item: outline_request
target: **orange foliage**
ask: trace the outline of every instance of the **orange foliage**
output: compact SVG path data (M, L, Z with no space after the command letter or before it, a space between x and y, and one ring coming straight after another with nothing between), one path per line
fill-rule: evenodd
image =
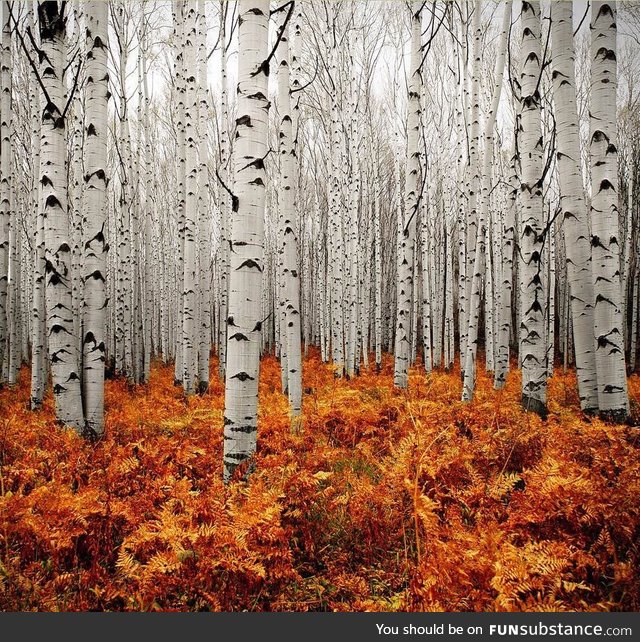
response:
M637 428L609 425L580 416L573 373L557 373L550 383L549 417L545 422L519 408L519 373L512 373L503 392L492 391L490 379L480 371L476 401L467 405L460 402L460 372L426 374L414 367L407 393L392 388L392 363L387 356L381 374L369 371L350 381L338 380L313 350L304 365L304 428L300 435L290 433L286 400L279 391L279 365L273 357L264 359L260 387L260 420L257 471L248 482L222 487L222 416L224 391L212 362L212 386L206 395L185 400L173 383L173 367L154 364L150 386L132 389L121 379L107 382L107 435L95 446L54 425L50 398L40 413L29 412L28 371L22 373L20 388L0 391L0 608L16 610L604 610L640 610L640 433ZM630 391L637 401L640 379L630 378Z

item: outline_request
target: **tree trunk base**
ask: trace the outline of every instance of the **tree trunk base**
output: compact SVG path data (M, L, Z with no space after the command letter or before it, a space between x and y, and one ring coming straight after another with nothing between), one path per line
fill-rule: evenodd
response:
M534 412L542 418L542 419L546 419L548 415L548 410L545 404L539 400L528 396L523 394L521 400L523 406L526 411Z
M617 424L623 424L627 422L629 415L626 409L623 408L621 409L601 410L598 414L600 418L604 421L608 423Z
M208 391L209 383L208 381L199 381L198 386L198 393L199 395L203 395Z

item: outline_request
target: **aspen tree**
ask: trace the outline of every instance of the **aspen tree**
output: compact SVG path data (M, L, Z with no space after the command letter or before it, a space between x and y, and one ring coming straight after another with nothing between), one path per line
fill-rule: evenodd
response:
M83 297L83 391L87 429L99 436L104 430L104 373L106 353L105 319L106 309L105 281L106 275L108 243L106 237L107 180L105 168L107 160L107 109L109 93L107 63L108 39L107 4L98 0L93 0L86 4L87 21L86 32L86 119L84 148L85 190L83 201L84 260L83 269L84 292Z
M198 105L196 51L197 21L197 5L193 2L183 4L183 9L186 13L184 21L185 35L184 39L185 89L185 178L184 235L184 260L182 324L182 382L185 393L189 396L196 391L197 365L196 323L197 313L197 294L196 277L197 255L197 182L198 176L197 153L197 127Z
M461 367L464 382L466 362L470 343L474 343L474 338L469 338L470 321L479 313L479 307L474 308L472 300L473 284L476 273L476 246L482 237L479 233L478 200L480 189L480 84L482 30L481 25L481 3L477 0L472 3L468 3L468 7L472 7L472 21L471 28L473 40L471 77L469 81L470 95L463 109L467 117L468 143L468 166L466 167L464 187L467 197L467 205L465 225L465 248L464 295L465 306L460 333L461 355ZM466 384L463 388L465 395L469 394L469 388ZM474 325L478 323L476 318Z
M413 259L417 211L420 204L420 188L418 184L420 176L418 138L420 110L421 58L421 2L412 2L410 6L411 18L411 41L407 111L407 166L405 180L405 208L398 225L398 273L397 277L398 293L396 324L394 386L405 389L408 384L408 375L411 345L411 313L413 289Z
M469 318L466 354L460 354L464 361L462 401L468 401L472 399L475 386L476 360L481 303L482 278L485 272L487 224L490 213L489 193L491 189L494 130L502 87L508 35L511 15L511 3L507 2L503 8L503 16L492 98L484 133L485 147L480 180L475 183L481 185L480 206L475 228L477 236L475 240L474 262L471 280ZM479 63L479 52L474 50L474 69L477 74ZM474 16L478 15L479 22L480 5L476 4ZM472 185L471 199L473 204L476 186ZM490 284L486 282L485 287L489 288ZM480 40L476 39L476 48ZM472 208L472 222L474 217ZM487 348L492 350L492 345ZM472 139L472 149L474 144Z
M288 15L284 10L279 10L277 33L279 39L278 50L276 55L278 63L277 79L278 85L279 143L280 168L279 203L282 213L283 274L282 272L285 312L285 336L287 360L287 390L289 399L291 416L294 418L300 415L302 399L302 374L299 279L297 232L298 227L295 199L295 180L296 160L292 127L291 106L291 92L289 50L289 18L293 10L293 4Z
M174 381L175 385L181 385L184 373L184 339L183 335L185 252L185 200L186 168L185 121L185 77L184 54L185 31L184 22L185 4L184 0L173 0L172 6L173 14L173 45L175 49L174 68L176 98L177 102L176 115L176 145L177 179L178 241L178 256L177 267L179 284L178 289L178 314L176 315L175 334L176 339Z
M584 199L580 152L579 126L577 114L575 80L575 58L573 40L573 12L572 3L561 2L551 4L552 67L554 107L556 118L557 159L567 271L570 283L571 312L576 354L576 366L581 406L585 412L595 412L598 407L595 349L593 330L593 306L594 302L590 240L587 207Z
M219 347L219 377L225 376L226 360L227 332L227 325L225 321L228 315L229 230L230 216L230 203L227 191L223 188L220 192L221 223L220 260L220 296L219 315L220 319L218 343ZM220 62L221 105L220 114L220 136L219 140L220 154L220 176L227 185L231 174L229 170L228 109L226 28L228 2L221 0L220 7L220 41L221 45Z
M73 316L71 282L71 245L69 228L65 134L65 91L63 74L65 66L65 3L39 2L38 9L41 54L40 75L45 94L42 114L40 179L43 214L45 221L45 264L47 327L49 353L57 420L62 424L83 433L84 425L77 338L73 334Z
M3 378L3 365L8 345L8 304L9 268L11 204L11 116L12 112L11 95L12 88L11 75L11 39L10 8L11 2L5 0L2 7L3 20L0 47L0 186L0 385Z
M542 415L546 415L546 392L547 386L545 312L546 297L544 280L543 249L545 223L542 202L542 140L540 106L540 78L542 59L540 39L540 2L523 0L521 14L523 33L522 37L520 78L522 111L521 115L522 143L520 151L521 169L520 197L522 205L522 219L520 225L520 363L522 371L522 402L525 408Z
M32 236L34 241L34 258L32 300L32 332L31 336L32 354L31 377L31 409L36 410L41 407L45 392L47 376L46 335L45 280L45 223L41 206L41 200L40 195L41 185L38 179L40 172L40 91L34 72L30 77L30 100L32 108L32 121L31 144L33 152L33 169L34 173L33 184L32 206L34 211L35 232ZM37 13L33 11L33 33L37 33L36 25Z
M619 245L617 141L616 130L617 46L616 5L612 2L595 1L592 6L591 29L591 93L590 114L591 118L590 149L591 173L591 241L593 258L595 354L596 360L599 410L603 417L621 422L626 419L629 409L624 352L623 323L621 305Z
M197 192L198 216L198 287L199 299L198 358L198 390L201 395L209 388L209 363L211 343L211 306L210 233L209 183L208 174L208 145L207 126L208 104L208 83L206 45L206 3L202 0L198 0L197 62L198 74L198 175Z
M236 135L234 161L236 201L232 204L232 223L230 241L229 314L227 320L227 358L224 419L224 480L229 483L237 466L244 465L246 473L251 473L256 446L257 428L258 382L262 323L261 306L264 242L265 178L264 162L267 155L267 117L269 109L267 86L269 63L267 59L269 7L267 0L239 0L239 44Z

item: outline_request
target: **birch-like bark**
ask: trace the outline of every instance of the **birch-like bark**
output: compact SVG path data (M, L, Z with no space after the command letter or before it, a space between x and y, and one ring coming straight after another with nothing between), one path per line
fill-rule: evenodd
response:
M475 342L473 337L469 338L469 329L473 323L477 328L479 309L479 300L476 308L473 304L474 281L480 286L480 277L483 272L477 270L476 256L480 262L484 256L477 257L480 246L483 242L483 235L479 233L479 225L478 202L480 186L480 85L482 35L481 20L481 3L476 0L467 6L473 8L472 22L473 42L473 60L470 84L470 98L464 111L468 116L467 126L469 135L469 164L466 170L465 188L468 195L468 213L465 223L466 237L465 241L466 247L465 285L465 311L464 322L461 327L461 367L463 379L463 399L470 398L473 388L464 383L466 367L470 348L476 351L477 331ZM470 374L475 378L475 373Z
M132 188L131 179L132 159L129 110L126 82L128 61L128 19L123 0L116 5L117 22L116 27L119 58L118 72L119 106L118 132L120 192L118 206L118 264L117 324L119 340L117 347L117 363L119 372L127 377L129 382L133 383L135 379L134 366L133 326L134 316L134 294L135 264L134 259L135 223L134 202L135 192Z
M376 162L375 168L374 191L374 241L375 263L375 332L375 356L376 370L379 374L382 364L382 317L383 313L382 308L382 243L380 189L380 171L379 162Z
M220 319L218 340L219 348L219 376L224 378L226 365L227 325L225 321L228 315L229 246L230 201L227 191L223 188L220 192L221 221L220 272L220 298L219 315ZM228 107L227 74L226 19L228 5L225 0L221 0L220 13L220 32L221 52L220 75L221 92L220 125L220 168L219 172L223 181L228 185L231 172L229 172Z
M554 107L556 119L556 129L558 176L560 189L560 204L563 223L566 261L570 289L572 325L575 341L576 367L581 407L586 412L595 412L598 407L595 349L593 330L594 318L594 298L588 214L584 198L580 151L579 125L576 100L575 59L573 36L573 6L568 1L551 4L552 68Z
M433 267L430 263L433 256L430 245L430 241L432 233L429 220L432 208L424 206L422 211L421 232L422 236L421 240L422 244L421 250L422 268L422 323L423 357L425 372L430 373L433 367L432 336L432 298L434 293L431 286Z
M296 156L294 146L291 111L291 93L289 55L289 31L286 12L280 11L277 32L280 39L277 52L278 78L279 147L280 165L279 200L283 223L283 272L282 276L285 308L285 315L287 366L287 387L291 415L294 419L300 415L302 400L302 372L300 310L300 291L297 232L298 226L295 201L295 186Z
M521 103L517 99L513 149L510 165L509 196L502 228L502 244L499 291L498 326L495 370L494 375L494 388L498 390L504 387L509 369L510 343L512 324L512 303L514 268L514 244L517 213L520 203L518 196L520 189L519 176L521 172L520 167L519 141L520 137Z
M107 63L108 41L107 4L98 0L92 0L86 4L87 15L86 38L86 116L85 139L83 150L85 191L83 202L84 261L83 270L84 295L83 318L83 390L86 426L91 435L98 436L104 432L104 375L106 352L106 336L105 332L106 306L105 280L106 276L108 243L106 237L107 179L106 175L107 149L107 108L109 93Z
M184 33L184 0L174 0L172 5L173 13L173 34L175 53L174 65L175 89L177 97L176 114L176 148L177 182L178 236L178 259L177 263L178 275L178 313L176 317L176 335L174 382L177 386L182 384L184 369L183 328L184 295L185 225L185 194L186 172L185 117L185 94Z
M224 481L229 482L238 466L242 465L247 475L254 467L253 457L256 449L257 433L258 385L262 323L261 310L264 240L265 178L264 160L267 154L267 135L269 103L267 95L267 61L269 4L267 0L239 0L239 44L235 162L235 188L237 199L233 206L230 261L229 302L224 422Z
M32 206L34 211L35 232L33 236L35 250L34 255L32 301L32 332L31 336L32 352L31 377L31 410L37 410L42 406L47 378L46 339L45 273L45 223L41 206L41 200L40 195L41 185L39 181L40 171L40 91L34 73L30 79L30 98L32 109L32 131L31 138L33 158L32 163L34 175L33 182Z
M492 96L492 100L485 127L485 147L480 180L472 182L470 198L471 218L469 229L474 230L478 237L474 239L475 249L469 301L468 326L466 344L466 354L460 356L464 359L462 401L472 400L475 386L477 346L482 297L483 279L485 268L487 224L490 213L489 195L491 190L494 130L502 88L508 36L511 16L511 3L505 3L496 65L495 80ZM474 73L479 73L480 41L476 37L474 53ZM472 153L479 142L472 135L471 148L472 152L471 171L477 171L474 167L474 160L478 164L478 150ZM480 206L476 223L474 213L474 203L477 202L476 189L481 184ZM474 16L474 25L479 21L480 5L476 4ZM472 132L475 121L480 115L472 116Z
M345 355L343 301L344 264L343 249L343 209L340 202L340 182L339 175L342 170L339 157L341 145L337 79L337 47L334 46L330 54L332 77L336 79L331 86L331 136L329 153L331 160L328 198L330 223L329 234L329 265L330 269L329 284L331 291L331 338L332 358L335 376L340 377L344 374Z
M398 226L398 252L397 301L394 379L394 386L405 389L408 385L409 364L411 349L411 313L412 309L414 250L417 211L419 206L420 190L418 183L420 175L419 158L419 131L421 74L420 70L421 54L421 2L412 2L410 6L411 18L411 40L408 97L407 104L407 161L405 181L405 208Z
M537 0L523 1L521 15L523 32L521 51L521 69L520 78L522 111L521 116L521 181L520 194L522 205L522 219L520 225L520 361L522 372L522 402L525 408L541 415L546 415L547 369L545 314L546 295L542 262L545 221L542 198L542 145L540 79L542 59L540 36L540 4Z
M201 395L207 391L209 384L209 363L211 343L211 257L210 244L211 224L210 209L208 205L209 195L207 118L208 112L208 82L206 48L206 17L204 0L198 0L197 62L199 83L198 92L198 184L197 202L198 206L198 258L199 272L198 277L199 311L198 358L198 390Z
M9 289L8 319L9 331L9 351L7 364L7 381L10 386L16 386L18 378L18 374L21 363L21 346L20 331L22 327L21 310L20 275L20 256L21 234L18 218L18 211L16 204L15 177L10 178L10 230ZM14 165L13 158L13 149L11 149L12 165ZM13 147L13 136L10 145Z
M591 168L591 237L595 301L594 312L599 413L605 418L620 422L626 420L629 410L625 363L620 281L618 202L618 166L616 119L617 57L616 7L614 2L596 1L592 7L591 32L591 102L590 106L591 124L590 152Z
M184 256L182 335L183 362L182 381L184 391L188 396L196 392L197 364L196 320L197 314L197 292L196 277L197 255L197 214L198 210L197 195L198 189L197 182L198 176L197 153L197 128L198 106L196 50L197 22L197 5L192 2L184 4L185 20L184 58L185 62L185 175Z
M145 253L145 259L142 271L144 278L143 288L144 292L143 339L144 353L143 357L142 380L145 384L149 382L153 340L152 323L152 317L155 301L157 305L157 299L154 295L153 281L155 274L154 266L159 266L159 255L161 251L153 242L153 223L158 218L154 214L155 208L153 202L153 177L154 171L152 159L152 134L149 116L150 108L150 101L148 77L148 63L145 53L148 41L148 30L146 25L142 32L143 45L139 61L142 80L143 100L143 112L142 123L144 131L144 190L145 196L143 218L143 233ZM161 348L165 361L168 352ZM164 306L158 305L160 316ZM161 343L161 339L154 344L158 347ZM162 283L162 273L158 277ZM167 300L161 296L160 301ZM163 326L160 320L159 327Z
M2 7L3 24L2 29L0 56L0 185L0 385L3 378L3 365L8 345L8 302L10 234L11 202L11 131L12 125L11 114L12 110L11 97L12 86L11 79L11 41L10 8L11 2L5 0Z
M84 422L78 361L78 342L73 333L73 320L71 278L71 246L68 211L65 130L65 91L63 75L65 66L64 5L59 8L56 2L39 2L38 13L42 55L40 69L43 88L46 93L42 113L41 148L41 165L42 205L45 221L45 253L47 329L56 414L56 419L62 424L73 428L82 433L84 429Z

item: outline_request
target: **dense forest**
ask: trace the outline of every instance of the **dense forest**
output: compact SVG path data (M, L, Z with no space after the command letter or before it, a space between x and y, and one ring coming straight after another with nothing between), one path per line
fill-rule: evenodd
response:
M640 5L630 1L438 0L142 0L2 1L0 64L0 610L528 611L640 610L640 206Z

